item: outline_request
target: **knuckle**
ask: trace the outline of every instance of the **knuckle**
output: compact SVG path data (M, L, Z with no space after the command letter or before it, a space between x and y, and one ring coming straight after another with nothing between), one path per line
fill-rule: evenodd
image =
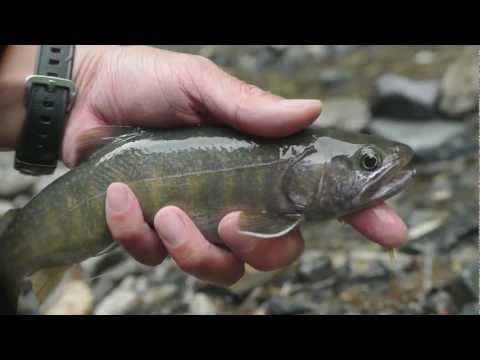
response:
M217 66L213 61L206 57L199 55L192 55L191 58L194 63L195 64L203 68L217 67Z
M246 98L262 96L266 94L267 94L267 92L255 85L240 81L240 93L242 97Z

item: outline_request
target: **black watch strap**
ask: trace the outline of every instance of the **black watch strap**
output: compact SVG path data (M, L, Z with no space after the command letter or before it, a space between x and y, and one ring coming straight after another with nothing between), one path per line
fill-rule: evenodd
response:
M40 45L37 62L34 74L26 79L26 95L25 99L26 113L25 122L20 142L16 149L15 168L23 173L31 175L41 175L53 173L56 167L59 158L61 142L63 135L65 118L73 102L75 94L72 78L75 45Z

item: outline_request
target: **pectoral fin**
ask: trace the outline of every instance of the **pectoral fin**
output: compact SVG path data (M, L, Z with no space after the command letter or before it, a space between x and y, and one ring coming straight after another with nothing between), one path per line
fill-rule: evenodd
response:
M260 238L266 239L280 237L288 233L300 224L303 220L303 216L283 216L272 214L253 214L242 212L240 216L239 224L240 228L240 233Z

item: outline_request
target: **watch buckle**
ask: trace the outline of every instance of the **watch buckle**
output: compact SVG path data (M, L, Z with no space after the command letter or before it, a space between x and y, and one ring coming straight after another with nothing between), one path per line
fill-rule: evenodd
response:
M73 104L76 96L76 91L74 83L72 80L63 78L41 75L32 75L25 78L26 95L26 99L28 102L28 96L33 85L42 85L47 87L51 92L55 88L60 88L67 89L68 93L67 112L71 110Z

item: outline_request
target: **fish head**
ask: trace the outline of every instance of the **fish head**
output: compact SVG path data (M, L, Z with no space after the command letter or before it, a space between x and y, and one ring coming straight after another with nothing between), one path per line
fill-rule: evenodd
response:
M317 219L324 219L337 218L374 205L401 192L416 172L409 164L414 156L413 150L407 145L364 134L349 134L341 132L336 132L330 136L318 138L303 158L292 166L291 176L288 196L298 211L304 214L306 218Z

